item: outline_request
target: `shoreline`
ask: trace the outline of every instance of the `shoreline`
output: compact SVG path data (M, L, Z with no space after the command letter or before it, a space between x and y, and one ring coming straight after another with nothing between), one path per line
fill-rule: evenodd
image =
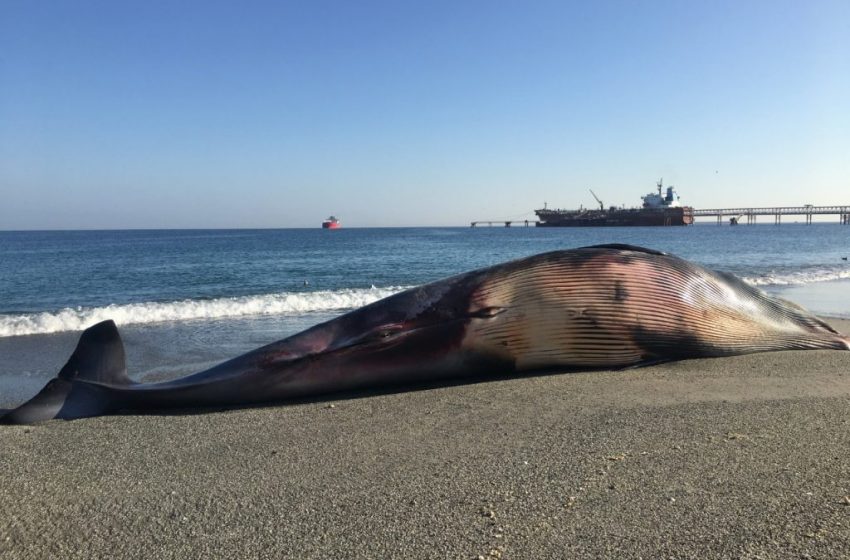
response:
M850 351L792 351L684 361L625 371L599 371L514 378L377 395L332 397L311 402L195 414L121 415L27 427L0 427L0 555L18 558L67 557L122 558L150 556L428 558L674 557L679 558L771 557L842 557L850 554L850 468L845 452L850 446ZM843 333L850 333L850 320L828 320Z

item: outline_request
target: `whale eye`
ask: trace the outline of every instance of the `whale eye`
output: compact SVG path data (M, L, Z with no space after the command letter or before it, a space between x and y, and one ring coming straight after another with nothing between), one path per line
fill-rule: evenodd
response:
M504 312L507 308L495 306L486 307L470 312L470 316L476 318L491 318Z
M390 324L384 325L373 330L366 336L366 340L372 342L386 340L391 338L395 335L403 330L403 326L399 324Z

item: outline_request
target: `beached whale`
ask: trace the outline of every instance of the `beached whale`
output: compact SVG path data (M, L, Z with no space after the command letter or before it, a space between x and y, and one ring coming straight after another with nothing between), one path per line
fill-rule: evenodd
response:
M732 275L704 268L669 254L627 245L601 245L570 250L549 252L462 274L396 294L188 377L162 383L138 384L127 377L123 344L114 323L108 320L84 331L70 360L39 394L2 418L6 423L33 423L54 418L73 419L115 412L263 403L339 391L463 377L594 368L614 368L690 358L726 356L755 352L800 349L850 349L850 340L797 305L770 297Z

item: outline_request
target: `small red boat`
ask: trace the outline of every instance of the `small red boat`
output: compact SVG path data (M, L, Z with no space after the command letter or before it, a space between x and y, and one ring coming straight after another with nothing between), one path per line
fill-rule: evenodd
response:
M326 220L322 222L322 229L340 229L341 225L340 221L334 216L329 216Z

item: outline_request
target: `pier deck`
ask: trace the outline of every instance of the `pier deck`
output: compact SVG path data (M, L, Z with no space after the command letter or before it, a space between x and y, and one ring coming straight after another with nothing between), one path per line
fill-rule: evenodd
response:
M504 225L504 227L512 227L513 224L520 224L525 227L529 227L537 224L538 222L535 220L480 220L471 222L471 227L477 227L483 225L490 227L497 225Z
M736 223L742 218L746 218L746 224L756 223L758 216L774 216L774 224L780 224L782 216L804 216L807 224L811 224L813 215L837 215L841 224L850 224L850 205L817 206L809 205L804 206L747 208L745 207L718 209L693 209L694 217L716 217L718 224L722 223L724 217L728 217Z
M838 205L824 206L804 205L802 206L747 207L704 209L692 209L693 218L717 217L717 224L722 224L724 217L729 217L732 224L737 224L740 220L745 219L747 224L756 224L758 216L773 216L775 224L780 224L783 216L805 216L805 224L811 224L813 215L838 215L840 223L846 225L850 224L850 205ZM540 222L536 220L477 220L470 223L471 227L486 226L492 227L497 225L507 227L518 225L526 227L535 226Z

